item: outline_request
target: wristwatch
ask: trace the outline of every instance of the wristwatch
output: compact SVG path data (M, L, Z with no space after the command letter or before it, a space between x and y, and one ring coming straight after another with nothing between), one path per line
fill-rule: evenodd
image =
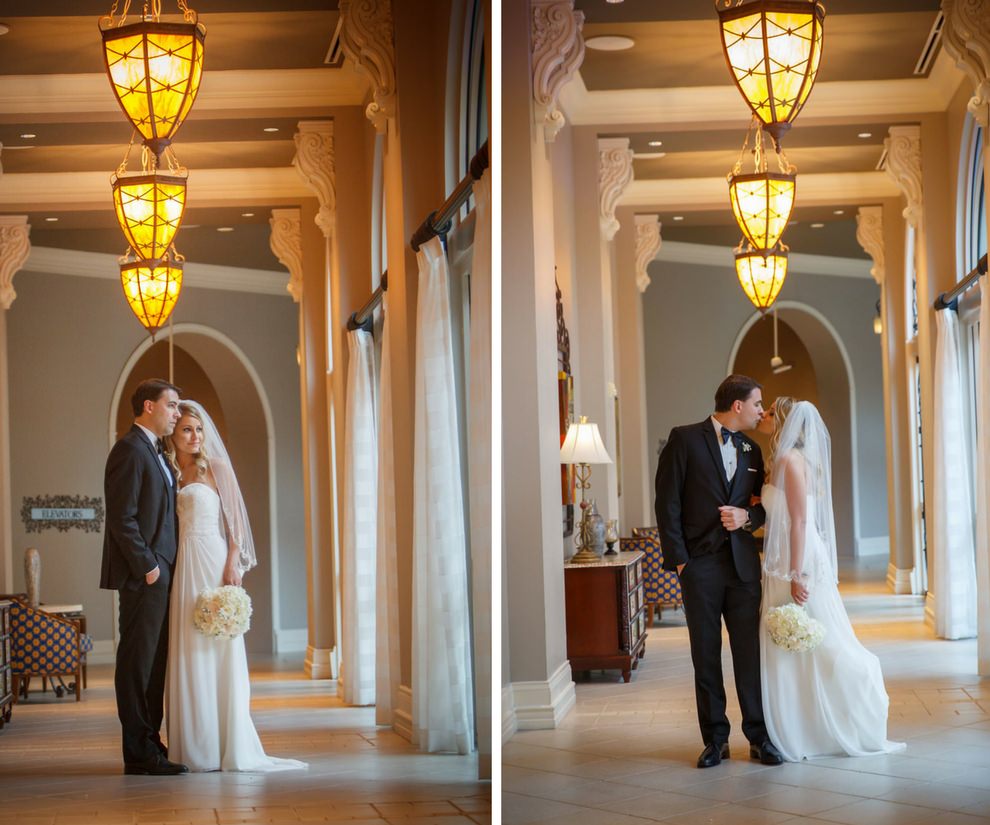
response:
M749 517L741 528L748 532L752 533L753 527L751 519Z

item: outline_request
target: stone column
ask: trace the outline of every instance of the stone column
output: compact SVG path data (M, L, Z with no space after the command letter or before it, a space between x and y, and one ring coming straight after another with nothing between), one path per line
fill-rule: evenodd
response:
M507 0L502 5L503 61L503 187L502 234L514 241L504 246L502 264L502 359L513 391L503 393L502 419L503 517L503 658L509 665L503 668L503 731L555 727L574 704L575 694L566 652L557 385L557 356L552 173L547 144L563 121L555 115L558 92L581 63L583 13L574 11L571 0Z
M986 0L943 0L942 8L945 19L943 34L944 48L971 80L974 94L968 104L968 109L984 132L983 152L984 182L990 182L990 71L990 1ZM976 507L979 524L977 546L978 640L977 644L978 668L980 676L990 675L990 516L987 512L987 491L982 489L983 502ZM979 423L978 455L986 455L990 450L990 434L987 426L990 416L984 411ZM988 236L990 236L990 187L986 187L985 193ZM983 300L987 300L990 289L985 275L981 285Z
M8 358L6 316L16 296L13 284L14 276L26 262L30 252L29 234L30 226L27 222L27 216L0 216L0 563L0 591L13 592L12 510L11 503Z
M303 121L295 136L296 154L292 162L317 197L318 209L312 220L320 230L322 242L314 241L310 230L301 245L303 267L300 306L300 366L305 514L307 530L308 638L305 667L310 678L337 678L336 572L338 559L333 397L328 391L332 381L335 354L330 335L333 236L335 224L335 196L333 130L333 121Z

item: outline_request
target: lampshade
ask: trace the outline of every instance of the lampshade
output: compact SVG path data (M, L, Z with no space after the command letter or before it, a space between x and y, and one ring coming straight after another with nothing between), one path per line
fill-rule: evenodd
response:
M153 20L146 20L133 24L102 29L105 66L114 93L125 114L155 154L160 155L169 144L194 103L202 78L205 32L205 27L197 23L164 23Z
M770 250L776 245L787 226L794 205L796 185L796 175L764 172L759 174L734 175L729 178L730 203L736 220L745 236L756 250Z
M763 313L773 304L785 280L787 268L787 251L778 247L772 251L750 250L735 254L735 265L738 278L743 290L755 306Z
M601 439L597 425L593 423L588 423L586 418L582 416L580 423L571 423L560 451L562 464L611 464L612 460L608 454Z
M747 103L777 143L797 116L809 96L819 68L822 53L824 8L818 0L753 0L741 3L737 0L719 0L718 9L723 49L733 79Z
M186 194L186 178L154 172L114 175L111 179L116 216L128 242L139 259L152 260L164 257L173 240L183 216Z
M153 337L159 328L163 326L172 312L180 293L183 273L183 263L181 259L166 259L160 261L154 260L122 261L120 265L121 280L125 296L132 310Z

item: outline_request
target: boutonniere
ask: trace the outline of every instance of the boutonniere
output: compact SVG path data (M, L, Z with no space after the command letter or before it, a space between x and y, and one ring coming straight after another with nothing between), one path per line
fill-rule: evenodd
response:
M746 442L742 442L741 447L742 451L746 453L750 452L752 448L750 444Z

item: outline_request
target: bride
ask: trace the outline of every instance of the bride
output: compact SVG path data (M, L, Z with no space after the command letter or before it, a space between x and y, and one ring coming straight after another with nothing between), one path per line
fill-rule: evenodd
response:
M763 568L763 599L761 609L761 674L764 711L768 733L787 761L830 755L866 756L902 750L905 744L887 741L888 700L878 659L857 640L837 589L837 562L831 490L830 437L818 410L809 402L779 396L757 428L771 437L770 482L763 487L762 502L767 514ZM808 615L824 624L825 636L821 644L810 652L791 652L773 644L766 629L767 610L793 601L804 607Z
M178 477L177 508L179 524L178 550L169 607L169 642L166 688L167 735L170 759L187 765L193 771L270 771L307 767L304 762L266 756L250 715L250 684L243 636L229 640L206 637L194 629L193 618L197 597L203 589L240 584L243 573L257 563L244 501L222 440L208 413L196 402L184 400L179 403L180 418L172 435L166 441L166 453Z

